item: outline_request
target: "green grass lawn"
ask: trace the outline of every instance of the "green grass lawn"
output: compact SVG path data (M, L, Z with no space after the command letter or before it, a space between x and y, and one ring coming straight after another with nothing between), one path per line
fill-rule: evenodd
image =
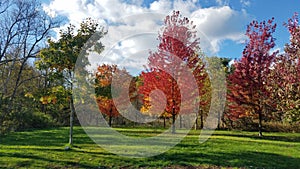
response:
M47 168L51 169L68 168L193 168L192 165L196 168L296 168L300 168L300 133L265 133L265 138L258 138L256 132L224 131L216 131L212 137L205 143L199 144L198 140L200 131L193 131L179 144L163 154L149 158L131 158L121 157L110 153L104 150L92 141L79 126L75 128L74 139L75 145L71 151L64 151L65 145L68 140L68 128L64 128L30 131L13 133L0 137L0 168ZM149 129L126 129L122 128L120 132L131 134L137 131L149 137Z

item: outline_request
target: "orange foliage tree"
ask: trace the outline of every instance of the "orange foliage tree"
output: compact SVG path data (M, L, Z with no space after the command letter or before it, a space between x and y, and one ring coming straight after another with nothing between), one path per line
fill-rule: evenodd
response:
M191 94L187 100L196 100L196 93L203 94L204 79L208 76L205 72L201 56L199 54L200 49L199 44L199 40L196 36L195 26L192 21L185 17L182 18L179 11L173 11L172 15L166 17L164 21L164 26L160 35L159 33L158 39L160 42L158 46L157 52L150 53L148 66L150 67L148 71L142 73L141 77L143 81L143 85L139 87L139 91L144 97L144 104L153 107L153 103L166 103L165 112L168 113L172 118L172 133L175 133L175 120L181 110L179 108L186 109L185 112L191 112L195 110L187 110L191 107L182 102L181 93ZM188 76L185 75L183 69L189 69L191 72L197 84L196 89L191 89L192 87L189 82ZM149 96L156 89L161 91L165 94L166 102L162 102L162 95L157 92L151 96L156 99L155 102L152 98L152 103L150 103ZM180 91L178 83L184 86L182 89L187 91ZM193 90L198 92L189 92ZM161 106L155 106L161 109Z
M109 118L109 125L112 126L112 117L119 117L120 113L117 108L118 107L120 111L127 111L128 104L137 104L137 99L139 98L137 94L136 85L136 81L134 78L132 81L132 76L124 69L121 70L115 65L102 64L104 65L98 66L96 73L95 72L96 78L96 84L95 88L96 96L96 101L98 105L100 112L108 116ZM131 79L128 90L125 86L128 85L124 80ZM125 98L129 98L128 100ZM114 92L115 94L111 93Z

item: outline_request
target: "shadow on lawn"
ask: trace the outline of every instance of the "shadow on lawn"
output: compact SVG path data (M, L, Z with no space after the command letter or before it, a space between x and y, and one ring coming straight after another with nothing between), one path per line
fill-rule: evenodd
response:
M300 165L300 159L296 158L289 157L276 154L259 152L245 151L246 152L234 153L219 152L218 154L214 154L190 153L165 153L161 155L150 158L155 161L157 160L164 161L171 161L173 165L188 166L192 163L197 165L194 166L199 166L202 164L208 164L216 166L227 167L243 167L248 168L252 167L259 168L298 168Z
M11 134L4 136L0 137L0 143L4 145L24 145L39 146L43 146L47 147L52 146L63 146L67 143L68 143L69 132L68 128L58 128L60 129L39 130L20 132L11 133ZM74 129L74 140L76 140L76 144L93 144L94 142L88 137L86 135L83 129L78 127L77 126L75 131Z
M225 136L238 137L254 139L260 139L273 141L277 141L292 142L298 142L299 144L300 140L300 135L298 136L277 136L279 135L275 136L265 135L263 137L259 137L258 135L251 134L253 135L247 134L243 134L235 133L237 134L231 133L230 134L224 133L215 133L212 135L221 136Z
M31 160L22 161L18 162L17 166L20 167L26 167L24 168L30 167L32 163L31 161L34 160L46 161L48 164L48 166L43 166L46 168L95 168L95 166L87 165L88 164L83 164L71 161L61 160L63 159L56 160L39 156L30 154L18 153L12 153L14 154L8 153L2 153L1 152L0 157L10 157L24 159L29 159Z

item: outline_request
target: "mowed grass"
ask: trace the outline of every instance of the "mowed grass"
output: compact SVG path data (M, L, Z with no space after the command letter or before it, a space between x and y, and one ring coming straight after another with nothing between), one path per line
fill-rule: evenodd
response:
M129 158L118 156L106 151L93 142L80 127L75 127L74 136L74 140L75 146L69 151L64 150L65 145L68 141L68 128L62 128L11 133L0 138L0 168L47 168L51 169L70 168L149 168L296 168L300 168L300 133L265 133L264 138L258 138L256 132L226 131L215 131L213 135L207 142L200 144L198 140L200 131L191 131L189 135L179 144L168 151L160 155L148 158ZM130 135L137 133L142 137L151 135L151 129L132 129L121 128L120 132ZM153 135L157 134L157 130L153 131Z

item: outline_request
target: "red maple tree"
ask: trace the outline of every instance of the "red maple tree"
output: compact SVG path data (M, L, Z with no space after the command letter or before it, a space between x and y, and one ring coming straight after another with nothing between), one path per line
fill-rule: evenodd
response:
M265 21L258 23L257 21L253 21L249 24L247 28L246 35L249 39L244 49L243 54L240 60L236 61L233 65L235 69L233 73L228 76L228 92L227 98L229 102L229 109L230 113L228 114L229 118L233 119L237 119L242 117L247 116L258 118L259 135L262 136L262 124L263 116L267 114L268 107L274 107L272 106L269 98L270 94L266 88L267 86L268 78L274 58L278 52L274 52L270 54L270 50L275 46L275 40L272 35L276 28L276 24L273 25L274 17L266 22Z
M197 98L197 93L202 94L204 93L203 88L204 79L208 76L205 72L201 56L199 54L200 47L199 46L199 40L196 36L195 26L192 21L185 17L182 18L179 11L173 11L172 15L166 17L164 21L164 26L161 33L158 37L159 43L158 48L156 52L150 52L149 61L148 65L149 69L147 72L143 72L141 76L143 80L143 85L139 87L139 91L144 97L144 104L151 107L153 106L149 97L152 91L157 89L162 91L165 95L165 97L161 97L161 95L153 96L152 101L152 102L166 104L164 112L172 116L172 133L175 133L175 121L180 111L183 112L191 112L195 110L189 110L191 106L186 104L182 100L188 102ZM188 75L190 72L198 85L196 87L192 85ZM188 93L189 96L182 98L181 93ZM162 98L166 98L166 101L161 101ZM156 107L161 108L161 106L157 106ZM157 100L153 100L154 97ZM181 110L185 108L185 111Z
M300 59L300 45L299 47L300 39L300 27L298 19L298 15L296 12L293 17L287 21L289 22L284 25L289 29L290 35L290 43L285 45L285 53L281 54L276 58L274 68L270 77L273 81L270 81L270 87L269 89L272 93L273 98L277 103L277 109L280 120L283 115L283 118L290 122L294 122L300 120Z

